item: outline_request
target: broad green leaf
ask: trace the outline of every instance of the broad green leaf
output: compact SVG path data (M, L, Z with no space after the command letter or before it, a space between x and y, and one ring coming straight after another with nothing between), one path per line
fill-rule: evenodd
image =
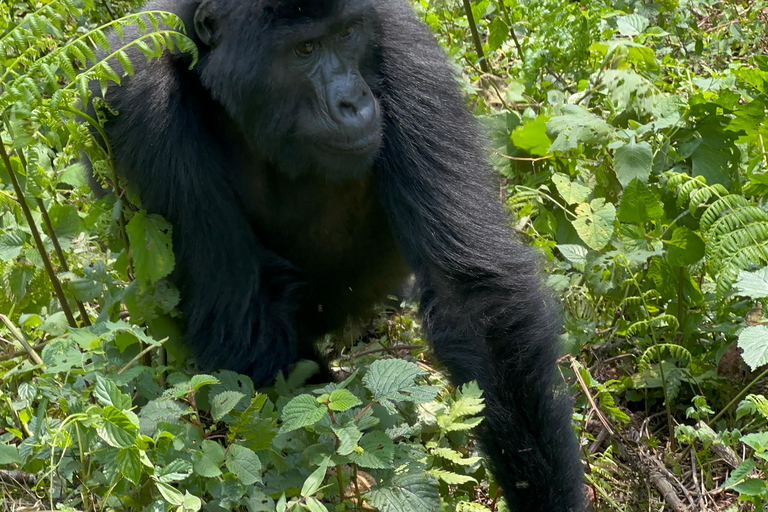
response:
M568 176L560 173L555 173L552 177L552 181L555 185L560 196L570 205L586 201L591 191L587 186L577 182L572 182Z
M347 456L356 448L358 443L362 436L362 432L360 430L355 424L350 422L349 424L342 427L334 426L333 430L339 441L339 444L337 449L337 453L343 456Z
M325 478L327 472L327 468L331 460L326 458L319 466L305 481L300 492L301 496L307 497L316 493L320 488Z
M201 445L202 450L193 454L193 466L196 473L205 478L215 478L222 474L220 468L225 459L224 448L214 441L208 440L204 440Z
M346 389L337 389L330 393L330 401L328 406L331 410L338 411L345 411L362 403L359 399Z
M143 209L135 215L126 226L126 230L131 246L133 260L136 279L145 284L151 284L170 274L175 265L175 259L172 247L172 226L160 216L155 214L149 214Z
M754 272L742 271L740 272L737 280L734 285L736 292L740 295L756 299L768 297L768 266Z
M601 250L608 244L613 234L616 211L612 203L605 203L605 198L598 198L589 203L582 203L577 206L576 211L577 218L571 222L581 239L591 248L595 250Z
M221 420L225 415L232 411L235 407L246 395L236 391L224 391L217 394L210 400L211 406L211 414L214 420L217 421Z
M541 115L535 119L517 128L511 135L511 139L514 145L532 155L537 156L542 156L547 155L551 142L547 134L547 128L548 116Z
M394 452L394 443L384 432L378 431L373 431L364 435L359 443L359 448L348 455L349 459L360 466L375 469L387 469L392 467Z
M668 263L672 266L679 267L693 264L699 261L704 257L705 251L705 245L702 239L697 234L686 227L681 226L674 229L671 239L664 241L667 245L667 252L666 256Z
M310 496L305 499L306 505L310 512L329 512L325 505L321 503L318 499L312 496Z
M251 450L241 445L233 444L229 446L226 458L226 466L238 479L243 485L252 485L257 482L261 483L261 472L262 468L260 458Z
M69 249L72 241L83 231L82 222L80 218L79 213L75 205L68 204L64 205L54 204L49 208L49 215L56 234L63 249Z
M113 381L107 379L100 375L97 375L93 393L96 399L104 406L111 405L119 409L129 409L131 406L131 398L126 394L121 392Z
M619 16L616 20L617 27L621 35L629 37L635 36L643 33L649 24L649 20L645 17L637 14L632 14L624 16Z
M625 187L622 194L617 215L620 222L641 224L648 221L660 219L664 217L664 212L663 205L647 185L638 179L632 179Z
M21 464L22 462L21 457L20 459L18 448L14 445L4 444L0 444L0 465Z
M495 16L488 27L489 31L488 42L489 49L494 50L498 49L509 37L509 28L501 16Z
M732 487L731 489L742 495L753 496L758 496L762 495L768 491L768 482L761 479L754 478L752 479L748 479L743 482Z
M650 145L646 142L636 143L633 137L627 144L615 150L614 157L614 169L617 177L622 186L626 187L633 179L637 179L643 183L647 182L652 168L653 158L653 153Z
M185 459L175 459L164 467L155 469L155 478L162 482L171 482L184 480L193 472L193 466L191 462Z
M142 465L140 459L140 453L138 448L134 446L119 449L116 460L120 473L133 483L137 485L140 483L142 472Z
M138 426L129 417L125 412L118 409L113 406L109 405L102 410L103 423L97 429L99 436L111 446L118 448L127 448L135 446L138 438Z
M584 108L576 105L563 105L561 115L551 118L547 123L547 133L556 139L549 148L547 152L564 152L576 148L581 144L602 144L607 143L615 129L603 119L593 114Z
M440 497L436 478L423 471L396 475L388 485L374 488L369 494L371 504L381 512L441 512Z
M768 451L768 432L756 432L749 434L745 435L740 438L740 441L754 450L758 453L760 453Z
M756 467L755 461L749 457L743 462L735 469L731 473L726 481L722 484L721 488L727 488L735 484L750 475Z
M295 397L288 402L284 407L282 413L282 417L283 423L279 432L281 434L307 426L315 423L324 417L327 412L326 408L323 404L319 403L315 397L307 394L303 394Z
M570 244L558 244L556 247L564 257L578 269L583 271L587 261L588 249L580 245Z
M168 503L175 506L179 506L183 504L184 500L184 495L180 492L174 488L167 484L161 482L155 481L155 485L162 496Z
M763 325L748 326L739 334L738 341L738 346L743 350L742 357L746 364L754 371L759 367L768 364L768 327Z
M12 230L0 236L0 260L9 261L18 257L25 245L26 235L20 230Z

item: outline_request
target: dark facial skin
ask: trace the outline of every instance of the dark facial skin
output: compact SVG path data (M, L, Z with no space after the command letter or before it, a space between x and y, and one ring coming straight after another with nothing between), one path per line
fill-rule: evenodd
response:
M370 60L370 6L368 2L341 3L332 15L323 12L320 18L298 15L287 22L283 13L265 24L270 34L259 39L271 42L256 55L243 55L240 61L243 71L223 73L219 66L219 55L231 55L232 49L226 43L220 44L216 34L226 26L244 23L234 12L216 12L223 7L205 0L195 13L196 35L210 48L201 61L201 80L211 90L239 90L241 96L232 104L222 101L229 113L242 127L256 156L294 176L307 172L319 172L332 181L359 178L369 171L382 142L382 122L379 101L368 83L376 83L376 74L361 68L361 61ZM256 63L269 62L269 68L256 70ZM267 52L270 59L262 58Z

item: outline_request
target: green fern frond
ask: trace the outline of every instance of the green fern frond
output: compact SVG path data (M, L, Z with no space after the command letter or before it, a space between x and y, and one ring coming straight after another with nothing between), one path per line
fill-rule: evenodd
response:
M677 344L663 343L652 346L645 350L638 362L639 368L648 368L655 362L661 362L664 354L666 353L680 361L679 367L687 367L693 359L691 353L685 348Z
M626 332L627 336L632 336L640 333L644 333L654 327L657 328L668 327L675 331L679 326L679 322L675 316L667 314L662 314L657 316L637 321L630 325Z

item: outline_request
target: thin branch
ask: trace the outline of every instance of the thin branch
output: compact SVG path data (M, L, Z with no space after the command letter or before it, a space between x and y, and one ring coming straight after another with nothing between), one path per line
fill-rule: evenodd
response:
M36 225L30 209L25 199L24 194L12 165L4 144L0 143L0 158L5 166L11 180L20 205L24 214L47 273L68 322L71 327L78 327L64 293L63 289L45 248L39 231Z

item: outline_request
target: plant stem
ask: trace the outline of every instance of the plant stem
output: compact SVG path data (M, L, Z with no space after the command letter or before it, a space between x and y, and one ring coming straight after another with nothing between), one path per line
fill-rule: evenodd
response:
M723 416L735 403L743 398L751 388L755 384L760 380L767 376L768 376L768 369L760 374L755 378L736 395L717 415L707 422L708 426L713 426L715 422Z
M50 260L49 256L45 248L39 231L35 223L30 209L27 203L15 172L11 164L9 156L5 148L4 144L0 143L0 157L8 172L17 196L17 200L22 209L28 224L38 250L41 256L45 269L54 288L62 309L70 326L74 328L77 324L64 294L63 289Z
M478 62L481 68L484 73L491 73L490 68L487 62L474 18L471 8L470 0L463 0L464 9L467 17L475 48L478 55Z

